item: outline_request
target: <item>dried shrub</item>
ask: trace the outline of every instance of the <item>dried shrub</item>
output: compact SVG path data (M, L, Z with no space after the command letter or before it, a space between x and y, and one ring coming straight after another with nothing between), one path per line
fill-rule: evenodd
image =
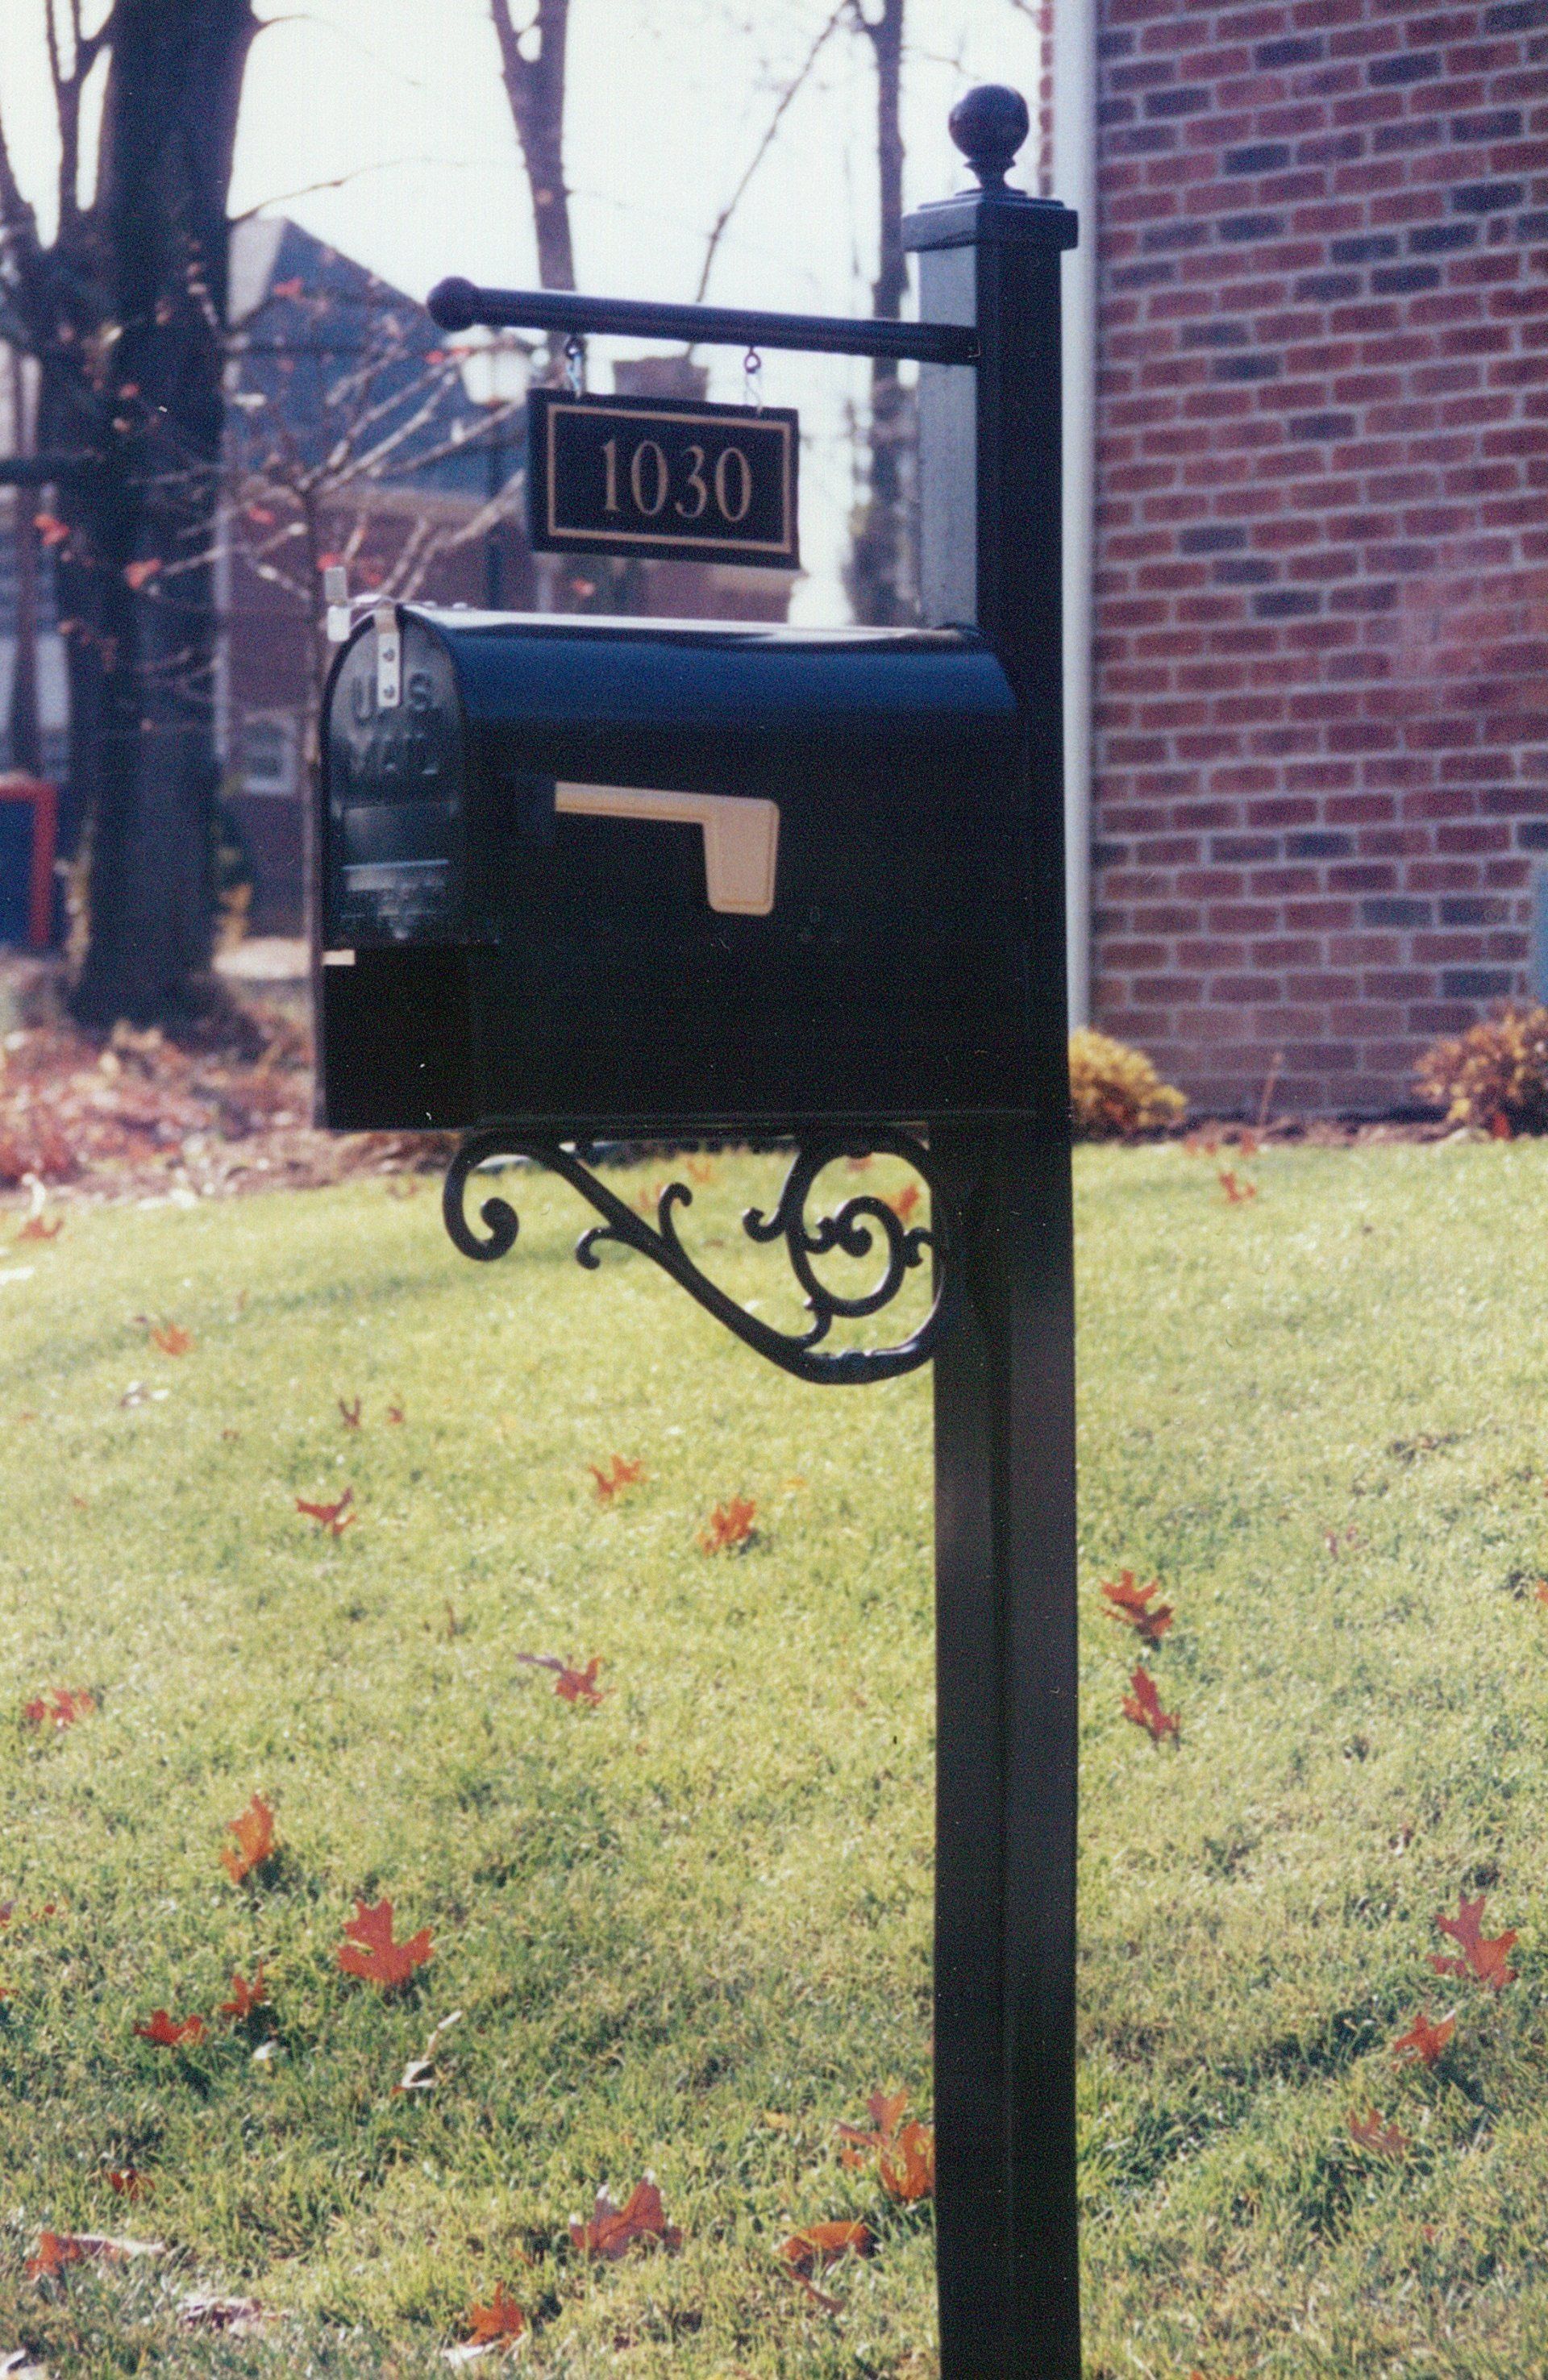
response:
M1086 1140L1127 1140L1164 1129L1178 1122L1188 1104L1183 1094L1162 1082L1152 1062L1142 1052L1087 1027L1071 1034L1069 1047L1072 1119L1076 1138Z
M1460 1035L1437 1040L1425 1053L1416 1069L1415 1083L1420 1097L1443 1105L1451 1123L1480 1127L1501 1135L1548 1133L1548 1007L1535 1005L1508 1007L1496 1016L1477 1024Z

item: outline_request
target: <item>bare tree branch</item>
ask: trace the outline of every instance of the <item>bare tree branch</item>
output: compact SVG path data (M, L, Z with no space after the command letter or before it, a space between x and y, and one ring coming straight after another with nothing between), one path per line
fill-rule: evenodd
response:
M360 178L372 174L396 171L406 165L424 165L453 168L461 166L467 160L421 154L376 161L279 194L267 196L229 219L233 225L250 221L269 208L282 207L309 196L343 188Z
M821 52L847 12L850 0L840 0L816 36L798 69L783 90L757 149L731 195L718 215L709 236L703 263L693 302L703 301L717 249L736 211L774 141L786 115L814 67Z
M491 14L500 51L501 69L526 167L532 202L541 286L573 290L575 280L567 187L563 176L563 129L568 0L534 0L528 21L518 28L511 13L512 0L490 0ZM536 36L536 53L529 56L521 45Z

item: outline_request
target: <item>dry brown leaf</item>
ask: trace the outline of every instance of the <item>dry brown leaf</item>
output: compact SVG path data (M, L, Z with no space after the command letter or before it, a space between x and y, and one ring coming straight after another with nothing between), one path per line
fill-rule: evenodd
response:
M624 2256L634 2243L660 2244L672 2252L681 2246L682 2231L666 2223L661 2193L652 2175L648 2172L621 2209L615 2204L606 2183L598 2191L590 2220L573 2216L568 2223L572 2243L579 2252L615 2261Z
M255 1790L247 1807L236 1820L227 1822L227 1831L236 1838L236 1844L223 1848L220 1858L233 1882L239 1885L269 1861L275 1848L274 1813Z

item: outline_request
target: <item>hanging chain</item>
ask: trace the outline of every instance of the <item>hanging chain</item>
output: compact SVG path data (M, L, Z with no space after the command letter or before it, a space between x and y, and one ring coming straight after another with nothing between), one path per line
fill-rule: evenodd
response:
M761 412L764 409L762 385L762 359L756 346L749 346L743 359L743 372L744 378L743 403Z
M580 338L573 334L566 341L564 351L567 366L567 382L569 393L574 395L581 395L583 388L584 345Z

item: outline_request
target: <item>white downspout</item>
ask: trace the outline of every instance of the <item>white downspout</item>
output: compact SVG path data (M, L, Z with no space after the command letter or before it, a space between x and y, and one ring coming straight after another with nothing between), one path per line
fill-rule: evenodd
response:
M1065 261L1063 286L1063 465L1065 806L1069 1012L1072 1027L1090 1022L1091 971L1091 664L1098 219L1096 99L1097 0L1056 0L1053 10L1052 103L1052 194L1079 214L1079 244Z

